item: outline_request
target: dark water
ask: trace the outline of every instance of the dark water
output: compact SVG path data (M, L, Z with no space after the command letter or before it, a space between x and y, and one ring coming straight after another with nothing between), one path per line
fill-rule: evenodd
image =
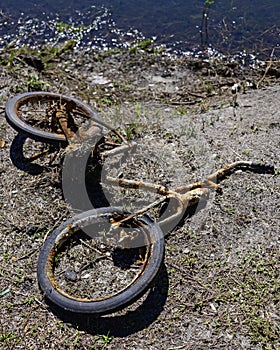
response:
M202 50L212 53L254 55L261 58L266 58L271 55L280 57L280 0L216 0L210 5L205 5L205 0L97 0L93 1L85 0L32 0L1 0L0 5L1 12L0 19L0 47L12 42L14 46L20 46L26 44L33 46L46 43L54 45L69 39L77 39L77 48L102 48L123 47L129 45L136 40L147 37L156 39L156 43L165 45L171 52L180 53L198 53Z

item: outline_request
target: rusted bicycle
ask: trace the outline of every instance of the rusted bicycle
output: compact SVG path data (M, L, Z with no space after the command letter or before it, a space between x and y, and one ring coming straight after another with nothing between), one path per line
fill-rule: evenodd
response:
M164 185L110 176L105 177L107 184L133 190L138 189L155 193L160 196L151 203L133 212L128 212L117 207L104 207L83 212L66 221L53 231L44 243L39 256L37 272L39 285L45 295L50 301L64 309L72 312L94 314L105 314L114 312L130 304L146 292L158 274L164 258L164 228L174 227L183 219L187 209L207 200L212 190L221 191L220 182L227 176L239 169L275 173L272 165L246 161L238 161L225 166L209 175L204 180L174 188L170 188ZM100 120L95 112L87 105L77 99L57 94L38 92L18 95L7 102L6 111L7 120L17 130L38 141L61 144L69 152L80 148L86 142L92 156L108 157L133 148L135 144L127 142L121 133ZM150 218L146 213L166 203L166 208L156 221ZM105 134L101 132L102 127L112 129L115 140L106 140Z

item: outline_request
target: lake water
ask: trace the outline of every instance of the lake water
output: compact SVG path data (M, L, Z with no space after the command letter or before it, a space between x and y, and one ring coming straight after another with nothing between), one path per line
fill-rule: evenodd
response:
M158 44L165 45L171 52L197 54L202 50L214 54L220 53L233 55L239 53L246 55L253 54L261 58L266 58L273 54L276 58L280 56L280 0L216 0L210 5L205 5L205 0L97 0L93 1L85 0L31 0L0 0L0 47L12 42L15 47L27 44L34 46L46 43L53 45L69 39L77 39L77 48L101 48L124 47L141 38L154 38Z

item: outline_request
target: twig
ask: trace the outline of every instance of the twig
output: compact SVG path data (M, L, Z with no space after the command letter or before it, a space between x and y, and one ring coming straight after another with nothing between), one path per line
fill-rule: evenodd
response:
M235 151L234 149L229 146L230 150L237 156L241 159L242 159L242 156Z
M137 144L135 142L131 142L123 145L118 146L115 148L114 149L100 152L101 156L105 157L114 156L117 154L121 153L134 148Z
M35 250L37 249L33 250L26 254L18 258L17 261L22 260L29 257L33 255L37 250Z
M38 159L42 157L50 152L50 148L49 148L47 149L46 149L42 151L36 153L28 158L28 161L31 162Z
M270 55L270 61L269 59L268 64L262 77L257 83L256 86L258 90L260 84L262 83L266 76L268 72L272 65L273 59L275 48L273 48Z
M152 208L157 206L166 200L169 197L163 197L165 198L160 198L149 205L135 212L134 212L123 219L119 221L117 221L117 224L122 223L129 220L138 215L143 214Z
M91 246L84 241L80 238L79 239L80 241L82 245L83 245L92 250L98 254L101 254L101 251L100 251L94 247Z

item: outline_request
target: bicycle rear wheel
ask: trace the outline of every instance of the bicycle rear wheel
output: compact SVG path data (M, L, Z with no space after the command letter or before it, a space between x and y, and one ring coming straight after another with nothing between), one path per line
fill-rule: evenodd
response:
M64 134L60 129L58 124L54 123L52 115L54 111L54 105L63 105L67 104L71 105L69 114L75 122L71 127L72 131L75 133L81 124L92 119L98 120L97 113L89 106L85 103L72 97L54 93L39 91L41 92L29 92L17 95L7 101L6 106L6 119L11 126L18 131L23 133L34 140L49 143L59 143L66 144L67 140Z
M127 226L118 227L112 224L127 215L120 209L109 207L91 210L80 214L66 221L55 230L45 242L39 256L37 271L39 285L46 298L63 309L76 313L95 314L101 315L114 312L132 303L142 295L150 286L157 275L164 257L164 236L159 226L148 217L144 217L140 220L132 219Z

